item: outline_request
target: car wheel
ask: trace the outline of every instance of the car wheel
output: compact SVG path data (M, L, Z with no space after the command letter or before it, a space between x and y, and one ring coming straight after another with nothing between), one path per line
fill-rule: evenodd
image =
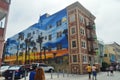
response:
M54 72L54 70L52 69L50 69L49 72Z

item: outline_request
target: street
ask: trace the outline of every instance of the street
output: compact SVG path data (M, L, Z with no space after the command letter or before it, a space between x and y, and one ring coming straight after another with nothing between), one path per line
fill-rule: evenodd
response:
M60 73L58 76L58 73L53 73L51 76L51 73L45 73L46 79L47 80L89 80L88 77L88 75L87 74L83 75L70 74L66 74ZM107 76L107 73L105 72L100 72L99 74L98 72L97 79L98 80L120 80L120 72L114 72L114 75L112 76ZM26 80L29 80L29 78L27 75ZM0 78L0 80L4 80L4 78ZM21 80L25 80L25 78L21 78L23 79L19 79Z

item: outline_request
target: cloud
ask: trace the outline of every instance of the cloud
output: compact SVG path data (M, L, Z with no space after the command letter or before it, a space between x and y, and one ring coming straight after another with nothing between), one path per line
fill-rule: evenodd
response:
M11 1L9 17L8 22L8 26L7 30L6 39L12 36L25 29L31 25L32 25L38 21L40 15L47 13L52 14L62 9L75 2L75 0L50 0L52 1L44 0L13 0ZM120 14L120 1L118 0L78 0L83 6L89 10L92 14L96 16L96 20L95 21L96 25L96 29L98 38L104 39L102 40L105 42L110 42L115 41L119 43L120 45L120 36L119 38L120 30ZM13 30L14 28L14 32Z

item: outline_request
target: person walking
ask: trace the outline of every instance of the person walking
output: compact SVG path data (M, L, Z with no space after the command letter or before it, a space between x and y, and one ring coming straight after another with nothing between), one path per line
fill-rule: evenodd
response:
M92 68L93 80L95 80L93 79L97 80L97 66L96 68L95 64L93 64Z
M112 77L114 68L111 64L110 66L109 70L110 68L110 73L112 74L110 74Z
M106 69L107 75L108 77L109 75L109 65Z
M87 72L89 76L89 80L91 80L91 76L92 68L89 63L86 68Z
M34 79L35 80L45 80L45 77L44 70L40 67L36 69L36 73Z
M34 67L36 66L32 67L32 71L31 71L29 76L29 80L36 80L34 79L36 72L36 67Z

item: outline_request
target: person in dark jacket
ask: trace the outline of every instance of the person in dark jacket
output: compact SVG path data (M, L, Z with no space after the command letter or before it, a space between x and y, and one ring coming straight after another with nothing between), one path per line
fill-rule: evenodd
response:
M31 71L29 76L29 80L36 80L34 79L35 77L36 71L36 67L32 67L33 70Z

